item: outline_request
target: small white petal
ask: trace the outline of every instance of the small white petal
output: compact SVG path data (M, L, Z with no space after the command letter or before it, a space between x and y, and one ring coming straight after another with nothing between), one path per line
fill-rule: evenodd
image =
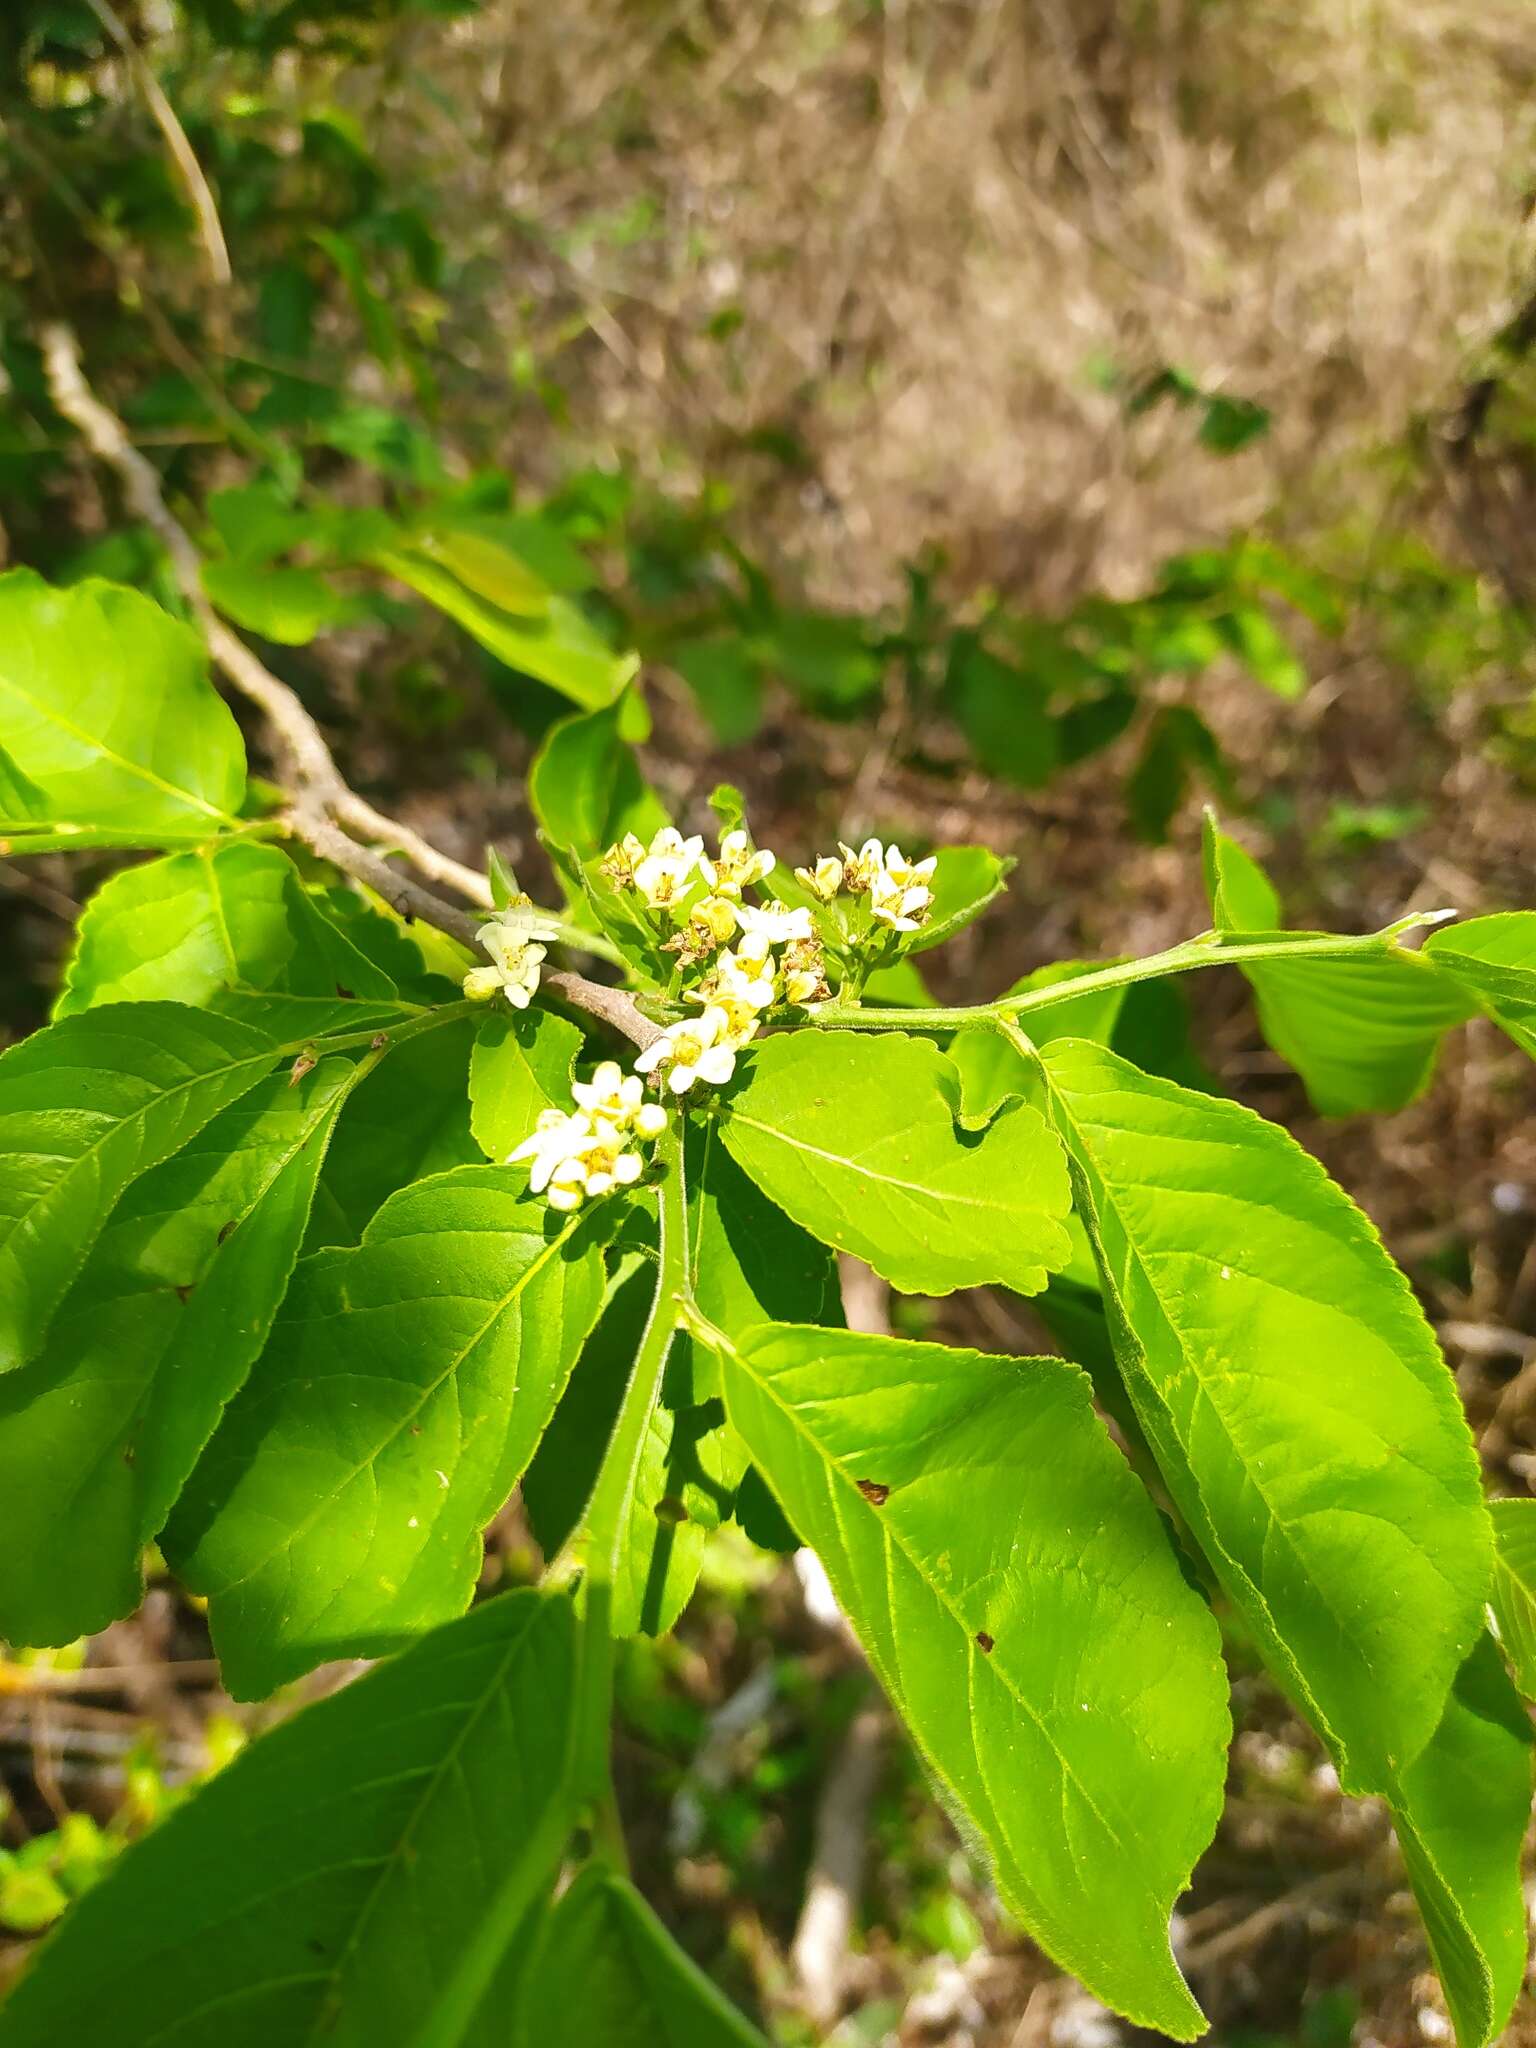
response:
M672 1067L668 1076L668 1085L673 1093L681 1095L691 1086L697 1071L694 1066L679 1062Z
M734 1051L727 1046L715 1046L705 1051L698 1064L697 1072L700 1078L713 1085L720 1085L729 1080L734 1072L736 1057Z

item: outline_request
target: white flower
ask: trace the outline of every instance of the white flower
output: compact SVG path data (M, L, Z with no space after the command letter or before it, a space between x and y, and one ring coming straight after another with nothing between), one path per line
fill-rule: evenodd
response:
M599 863L599 870L618 887L629 887L633 882L636 865L645 858L647 849L633 832L627 832L621 841L609 847Z
M651 907L666 906L685 893L702 853L703 841L700 835L684 840L674 827L662 827L653 838L646 856L634 865L633 884Z
M762 880L776 865L776 856L768 848L751 851L747 832L739 829L726 833L721 839L718 859L712 862L707 856L700 859L699 866L709 888L719 894L736 897L746 885Z
M547 1187L547 1200L550 1206L558 1211L569 1212L579 1208L586 1195L586 1168L581 1157L572 1156L558 1162L552 1170Z
M500 990L514 1008L525 1009L539 984L540 970L547 948L533 936L553 937L557 934L549 919L529 908L525 911L514 907L479 927L477 940L490 956L491 966L471 970L464 978L464 992L471 1000L485 1000Z
M776 999L775 966L770 957L755 957L744 949L739 955L726 948L719 957L715 981L720 994L755 1011L770 1008Z
M884 849L881 841L869 837L857 853L845 843L838 842L844 865L844 886L853 894L865 893L874 887L876 878L884 872Z
M914 864L906 861L899 848L893 845L886 850L884 862L885 873L891 883L903 889L929 884L936 869L938 856L934 855Z
M616 1061L605 1061L598 1066L590 1082L573 1082L572 1093L578 1106L594 1118L602 1118L618 1128L628 1127L643 1103L643 1083L634 1075L626 1076Z
M830 903L842 885L844 877L844 863L834 856L824 856L817 859L813 868L798 868L794 870L797 881L824 903Z
M526 894L518 896L494 914L489 927L483 927L479 935L482 944L486 943L484 933L487 928L499 927L526 942L549 943L559 938L561 927L556 919L536 905Z
M644 1163L638 1154L625 1148L623 1133L611 1123L598 1120L594 1130L594 1143L580 1158L583 1191L588 1198L596 1198L619 1186L632 1185L642 1175Z
M736 1055L729 1042L731 1020L723 1007L711 1003L697 1019L672 1025L639 1054L634 1064L637 1072L648 1075L665 1063L667 1086L673 1094L683 1094L698 1080L717 1086L729 1080L734 1072Z
M764 960L771 946L791 941L809 939L815 934L810 910L802 906L793 908L776 903L760 907L743 905L738 913L743 935L736 953L741 959Z
M540 1114L533 1134L510 1153L507 1164L531 1160L530 1185L531 1192L541 1193L560 1175L562 1185L568 1185L571 1177L563 1172L572 1162L578 1162L598 1143L591 1118L583 1111L571 1113L552 1108Z
M932 892L924 886L903 887L883 877L871 894L872 917L896 931L915 931L924 922L932 902Z

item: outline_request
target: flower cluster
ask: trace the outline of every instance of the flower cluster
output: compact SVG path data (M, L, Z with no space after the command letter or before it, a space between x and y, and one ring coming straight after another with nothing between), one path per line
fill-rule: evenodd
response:
M490 964L470 970L464 977L463 992L471 1000L487 1001L502 993L515 1009L525 1009L536 991L548 943L559 936L559 925L535 908L526 895L517 897L478 929L476 939L489 956Z
M616 1062L602 1062L589 1083L574 1082L572 1092L578 1106L574 1113L551 1108L540 1115L533 1134L509 1154L509 1162L531 1161L530 1186L534 1193L545 1193L552 1208L563 1211L575 1210L585 1200L639 1180L646 1162L633 1147L634 1140L654 1140L666 1126L666 1112L659 1104L645 1101L642 1081L635 1075L625 1076Z
M810 868L796 869L796 879L824 904L831 904L840 892L867 899L871 920L893 932L917 931L930 915L934 896L929 884L936 868L936 855L915 863L908 862L898 847L870 837L857 852L843 842L838 845L841 858L823 856Z
M604 853L597 870L631 904L650 935L656 967L671 959L669 994L699 1012L667 1026L638 1054L627 1077L613 1061L602 1064L590 1082L574 1085L575 1110L549 1109L511 1159L531 1161L530 1187L561 1211L639 1180L647 1163L637 1146L665 1130L668 1112L645 1094L647 1083L664 1099L728 1083L743 1049L775 1005L814 1006L830 999L826 948L830 946L855 997L871 967L891 958L900 935L918 930L932 912L934 858L909 863L898 847L872 839L795 871L796 880L815 905L746 897L774 873L777 859L740 828L725 832L713 859L700 836L686 837L669 825L645 842L631 832ZM467 978L467 993L503 991L520 1008L536 986L544 939L555 934L520 904L480 933L496 965Z

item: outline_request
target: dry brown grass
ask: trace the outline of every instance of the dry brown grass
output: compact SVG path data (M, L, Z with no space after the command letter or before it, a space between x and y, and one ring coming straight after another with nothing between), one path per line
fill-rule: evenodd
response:
M1052 604L1088 586L1130 591L1162 556L1283 507L1293 530L1368 511L1389 487L1370 473L1371 452L1417 414L1446 406L1527 268L1526 193L1536 155L1536 34L1526 0L1169 0L893 0L881 10L843 0L794 5L493 0L457 43L459 76L441 80L482 110L476 149L449 132L475 250L504 280L507 324L463 336L466 359L490 370L512 342L529 341L566 388L578 437L595 449L642 450L680 484L723 469L748 485L754 519L799 558L824 598L859 604L891 590L896 564L929 537L949 543L960 573ZM1275 432L1237 459L1193 456L1189 417L1166 411L1132 422L1096 373L1138 374L1166 361L1273 409ZM786 478L740 444L768 424L792 428L808 451L807 471ZM545 457L550 439L530 407L508 424L505 451L521 469ZM728 308L743 317L724 340L708 328Z

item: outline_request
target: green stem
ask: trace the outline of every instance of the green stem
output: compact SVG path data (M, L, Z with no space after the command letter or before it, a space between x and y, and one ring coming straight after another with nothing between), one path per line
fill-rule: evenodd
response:
M485 1004L464 1001L435 1007L398 1024L334 1036L319 1034L273 1049L274 1062L310 1050L322 1055L366 1046L383 1053L418 1035L467 1016L483 1012ZM375 1041L382 1037L385 1045L376 1047Z
M554 1589L581 1575L582 1628L577 1791L592 1802L594 1849L621 1869L628 1867L609 1762L613 1660L611 1625L613 1590L621 1565L647 1434L689 1287L686 1199L682 1115L657 1139L656 1156L665 1173L659 1187L660 1247L656 1286L649 1315L593 1490L578 1527L544 1575L544 1587Z
M1411 927L1405 922L1371 935L1294 934L1230 939L1211 932L1145 958L1121 962L1014 996L1005 996L990 1003L964 1007L824 1007L813 1016L815 1027L828 1030L953 1030L1053 1008L1089 994L1207 967L1290 958L1366 959L1392 951L1396 934Z
M628 965L625 956L619 947L605 936L576 925L550 918L555 934L554 942L573 950L583 952L615 965Z

